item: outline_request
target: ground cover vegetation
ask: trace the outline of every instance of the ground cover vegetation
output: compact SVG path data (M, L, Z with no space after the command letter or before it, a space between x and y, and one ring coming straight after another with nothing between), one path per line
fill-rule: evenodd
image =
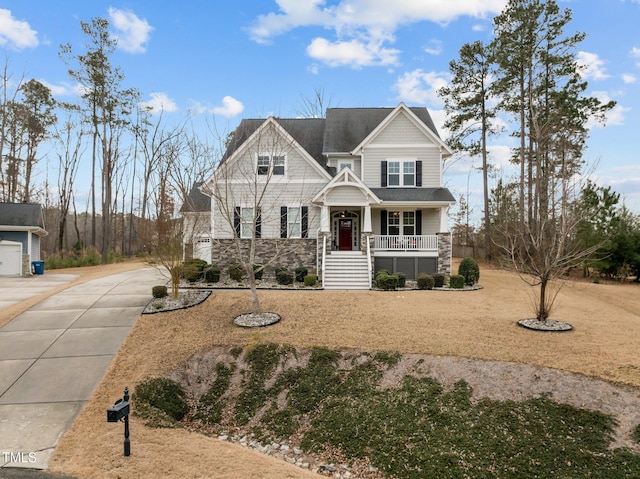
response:
M170 374L171 378L154 378L141 382L135 389L136 412L151 425L180 426L216 436L237 434L250 435L263 444L286 442L332 462L368 463L389 477L415 478L432 477L495 477L506 478L537 477L631 477L640 473L640 454L619 448L610 448L615 419L605 414L558 403L544 395L524 401L473 399L471 387L462 379L446 390L437 380L424 375L420 360L393 383L382 380L392 376L401 358L399 353L343 351L317 347L307 350L269 343L220 351L209 367L210 377L202 376L196 360ZM333 457L326 451L340 451Z

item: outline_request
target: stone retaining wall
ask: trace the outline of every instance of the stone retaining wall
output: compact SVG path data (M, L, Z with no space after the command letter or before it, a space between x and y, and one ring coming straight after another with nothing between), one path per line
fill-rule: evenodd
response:
M451 233L447 232L437 233L438 239L438 272L450 275L452 271L452 237Z

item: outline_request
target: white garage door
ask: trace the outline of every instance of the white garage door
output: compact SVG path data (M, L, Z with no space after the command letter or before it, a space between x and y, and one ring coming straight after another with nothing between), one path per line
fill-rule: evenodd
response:
M17 276L21 275L22 251L22 244L18 242L4 241L0 241L0 276Z
M211 238L200 238L195 241L193 257L207 261L207 263L211 262Z

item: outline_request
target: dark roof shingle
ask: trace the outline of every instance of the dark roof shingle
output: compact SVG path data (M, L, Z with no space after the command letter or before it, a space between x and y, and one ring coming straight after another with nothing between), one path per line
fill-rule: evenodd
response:
M0 226L37 227L44 229L44 221L42 213L42 209L40 204L26 203L0 203Z

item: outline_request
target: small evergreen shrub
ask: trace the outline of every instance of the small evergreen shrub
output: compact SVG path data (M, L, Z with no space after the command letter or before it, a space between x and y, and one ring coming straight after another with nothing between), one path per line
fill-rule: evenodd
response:
M197 258L192 258L187 260L182 264L186 267L193 267L197 269L201 272L203 272L208 263L204 260Z
M446 276L445 274L441 273L437 273L433 275L434 281L434 287L439 288L444 287Z
M263 266L258 264L254 264L253 267L254 280L261 280L264 272L264 268Z
M151 378L137 385L132 398L138 403L142 403L159 410L163 412L176 421L180 421L188 413L190 408L186 401L186 394L182 387L177 383L167 378Z
M229 266L228 271L229 276L232 280L237 281L242 281L244 274L241 266L237 264L234 264Z
M204 271L204 277L206 282L209 283L215 283L219 282L221 273L220 269L218 266L212 265Z
M465 284L471 286L477 283L480 277L480 273L478 263L474 259L469 257L465 257L461 262L458 269L458 274L464 277Z
M454 289L463 289L465 285L465 280L464 276L460 275L451 275L449 281L449 286Z
M163 285L159 285L157 286L153 286L152 289L152 296L155 298L163 298L167 296L168 295L167 288L167 287Z
M298 267L296 268L295 269L295 280L298 282L304 282L305 275L306 277L308 273L308 272L307 268L303 267Z
M418 289L423 290L432 290L435 284L435 280L434 280L433 276L426 273L419 273L416 279Z
M384 269L381 269L376 272L375 277L377 278L378 275L390 275L390 272L388 270Z
M387 291L391 291L397 289L398 283L398 277L393 275L383 274L378 274L376 277L376 282L378 287L383 290Z
M274 273L277 278L278 273L282 272L283 271L288 271L288 270L285 266L279 265L278 265L274 267Z
M276 275L276 280L278 284L285 285L289 285L293 283L294 275L290 272L286 270L279 270Z
M406 275L402 272L394 272L393 275L398 277L398 282L397 287L400 288L404 288L406 283Z
M312 274L305 275L303 284L307 287L312 287L316 285L317 283L317 276Z
M184 264L181 268L181 277L188 282L191 283L199 281L202 277L202 272L197 266L189 265Z

